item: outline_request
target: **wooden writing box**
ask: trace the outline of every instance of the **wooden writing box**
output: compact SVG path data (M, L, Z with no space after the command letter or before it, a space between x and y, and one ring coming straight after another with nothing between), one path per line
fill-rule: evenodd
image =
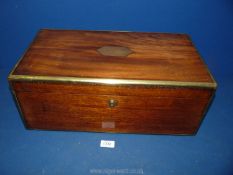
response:
M167 134L195 134L197 131L216 88L216 83L187 35L183 34L150 33L128 32L94 31L50 30L44 29L39 32L31 45L9 76L9 82L27 128L53 130L69 130L103 132L130 133Z

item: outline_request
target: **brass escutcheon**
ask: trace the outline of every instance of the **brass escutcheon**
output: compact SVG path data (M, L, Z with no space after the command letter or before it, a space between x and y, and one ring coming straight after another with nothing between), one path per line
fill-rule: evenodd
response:
M113 99L110 99L108 102L109 107L112 108L117 106L118 105L118 101Z

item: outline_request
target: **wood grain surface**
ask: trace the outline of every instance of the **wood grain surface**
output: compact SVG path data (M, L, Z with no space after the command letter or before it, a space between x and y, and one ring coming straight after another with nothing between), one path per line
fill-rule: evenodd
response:
M205 98L209 99L213 93L215 89L199 88L174 87L147 86L133 85L130 86L128 85L123 86L111 85L88 84L82 83L78 84L66 83L43 82L31 81L33 82L16 81L11 82L14 91L19 92L23 91L24 92L41 92L39 93L48 92L55 92L69 94L69 93L74 94L86 94L113 95L111 94L118 95L141 96L164 97L197 98Z
M45 29L40 31L24 56L21 62L13 73L15 75L28 75L51 76L81 77L104 78L129 79L152 80L172 81L195 82L208 82L212 83L213 81L205 65L201 59L190 39L187 35L183 34L150 33L130 32L93 31L52 30L47 30ZM116 56L105 56L96 51L103 46L114 46L127 47L133 52L126 57Z
M130 133L161 134L195 134L198 129L210 102L215 90L215 83L187 34L150 33L128 32L94 31L54 30L49 30L45 29L40 31L35 39L11 75L24 75L22 77L29 75L29 80L9 78L10 84L20 109L26 127L34 129L63 130L69 130L103 132ZM91 78L143 80L155 80L175 82L174 85L167 86L135 84L127 85L89 83L53 81L45 80L37 81L33 76L66 77ZM207 87L195 86L176 86L177 82L201 84L202 83L213 84L213 86ZM114 107L109 105L110 101L116 102Z
M73 130L84 131L105 132L128 133L166 134L194 134L197 130L202 119L206 108L213 93L210 89L186 88L169 88L138 86L115 86L99 85L77 84L30 82L12 82L12 87L16 94L21 110L23 114L25 123L28 128L37 129L60 130ZM112 108L109 107L108 103L110 99L118 100L118 105ZM112 127L106 127L104 124L110 125Z

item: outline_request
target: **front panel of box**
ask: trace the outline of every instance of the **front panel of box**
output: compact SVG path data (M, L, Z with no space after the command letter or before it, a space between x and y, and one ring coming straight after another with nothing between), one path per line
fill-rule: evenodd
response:
M164 134L194 134L198 128L213 92L207 89L172 87L134 86L121 86L107 85L85 84L58 83L50 82L12 82L12 88L13 88L24 118L26 126L33 129L64 130L90 131L99 132L139 133Z

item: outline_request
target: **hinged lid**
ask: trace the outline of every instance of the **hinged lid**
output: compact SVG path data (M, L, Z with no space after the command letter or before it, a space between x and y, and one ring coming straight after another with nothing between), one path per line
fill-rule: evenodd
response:
M216 83L212 77L203 61L194 47L189 37L185 34L151 33L129 32L101 31L86 31L64 30L54 30L42 29L38 34L35 39L13 71L10 73L9 80L28 81L51 81L74 82L96 83L119 84L137 84L148 85L171 86L188 86L195 87L216 88Z

